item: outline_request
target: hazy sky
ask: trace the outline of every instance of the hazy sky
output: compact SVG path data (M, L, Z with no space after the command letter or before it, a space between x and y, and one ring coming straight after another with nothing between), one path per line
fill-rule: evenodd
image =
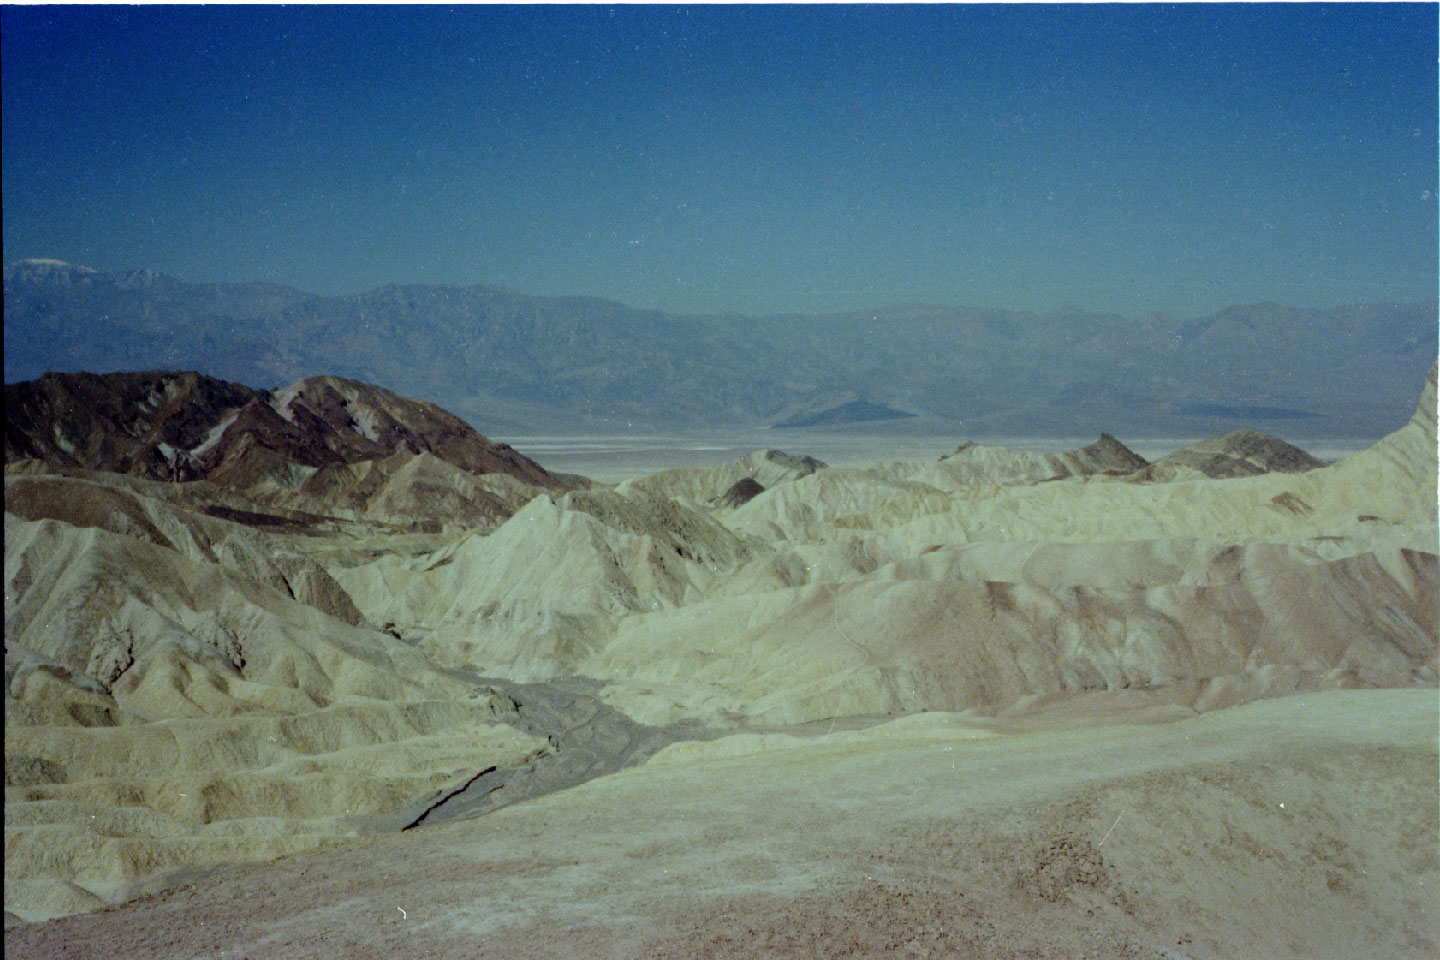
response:
M4 258L54 257L106 270L146 267L193 280L274 280L320 293L358 292L389 282L490 283L538 294L583 293L679 311L821 311L911 301L1040 309L1066 304L1133 314L1159 309L1187 317L1231 304L1272 299L1300 306L1435 298L1437 279L1437 5L1179 5L1175 6L389 7L4 7L2 12Z

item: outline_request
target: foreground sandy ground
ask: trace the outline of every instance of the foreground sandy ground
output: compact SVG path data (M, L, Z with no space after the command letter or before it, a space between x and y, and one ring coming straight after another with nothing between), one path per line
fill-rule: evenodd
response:
M1157 715L1140 695L1050 704L1045 711L1002 721L961 714L920 714L861 730L794 736L751 734L672 746L645 765L468 822L364 838L337 850L262 864L208 870L175 889L119 907L6 930L5 956L19 958L591 957L596 958L840 957L1273 958L1433 957L1440 953L1440 860L1437 856L1437 702L1433 689L1307 693L1156 724Z

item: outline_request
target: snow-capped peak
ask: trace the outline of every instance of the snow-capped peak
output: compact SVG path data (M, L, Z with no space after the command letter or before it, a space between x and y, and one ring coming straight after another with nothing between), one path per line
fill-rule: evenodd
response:
M42 258L26 258L15 261L6 272L22 269L31 273L72 273L93 274L98 272L91 268L56 259Z

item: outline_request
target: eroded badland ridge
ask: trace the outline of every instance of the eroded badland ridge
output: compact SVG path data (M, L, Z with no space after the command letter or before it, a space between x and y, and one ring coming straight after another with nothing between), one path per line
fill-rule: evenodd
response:
M1366 451L1327 466L1272 436L1241 430L1148 464L1109 434L1084 449L1041 455L970 443L941 459L841 469L768 450L707 470L671 470L610 487L552 473L439 409L350 379L314 376L273 392L181 372L50 377L6 387L6 956L688 956L1303 957L1434 955L1437 629L1436 376L1433 366L1414 417Z

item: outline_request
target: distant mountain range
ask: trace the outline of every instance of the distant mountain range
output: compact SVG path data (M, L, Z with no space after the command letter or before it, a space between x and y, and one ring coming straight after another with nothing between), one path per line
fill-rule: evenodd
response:
M189 283L151 272L103 273L56 261L28 260L4 268L5 377L7 384L53 371L190 370L268 388L325 372L437 403L491 433L746 428L805 423L796 429L844 429L864 416L863 429L972 436L1121 434L1131 437L1206 436L1245 425L1301 437L1377 437L1405 422L1437 350L1436 304L1371 304L1320 310L1269 304L1238 306L1191 321L1158 315L1132 318L1067 309L1046 313L914 305L818 316L673 315L590 298L529 296L493 287L391 286L352 296L321 296L269 283ZM894 411L892 420L870 419L880 409Z
M855 400L850 402L813 413L807 412L795 415L783 421L773 424L774 428L782 429L865 423L901 419L915 415L863 400Z

